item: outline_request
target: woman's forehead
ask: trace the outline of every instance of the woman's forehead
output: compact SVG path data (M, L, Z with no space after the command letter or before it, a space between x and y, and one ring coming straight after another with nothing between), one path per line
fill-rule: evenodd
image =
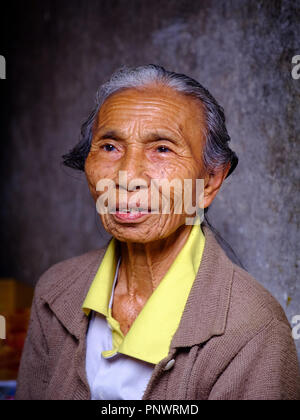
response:
M188 136L196 133L203 132L204 124L203 114L200 103L192 98L186 96L168 87L162 86L150 86L142 89L128 89L115 93L106 100L100 109L97 120L96 126L96 130L108 129L122 129L122 127L141 124L145 129L150 130L152 128L161 128L179 131Z

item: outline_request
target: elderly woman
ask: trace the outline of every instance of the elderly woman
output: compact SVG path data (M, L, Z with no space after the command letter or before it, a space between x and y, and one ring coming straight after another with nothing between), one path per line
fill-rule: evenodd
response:
M83 127L81 141L64 159L65 164L85 172L90 191L98 207L103 226L113 237L107 246L57 264L44 273L36 286L29 328L18 377L17 399L167 400L248 399L300 399L299 367L289 324L282 309L275 299L243 269L230 260L220 246L208 224L200 215L208 209L225 179L237 166L237 157L228 145L230 138L226 129L223 111L209 92L196 81L184 75L168 71L156 64L130 69L121 69L99 90L96 107ZM186 191L174 188L169 196L169 211L163 211L164 191L158 185L159 199L153 212L151 189L160 179L170 183L175 179L185 185L185 180L193 181L189 192L195 212L176 211L178 200ZM98 182L105 179L113 182L116 199L112 201L107 188L100 188ZM147 206L133 195L142 192L149 200ZM200 193L196 187L198 179L203 180Z

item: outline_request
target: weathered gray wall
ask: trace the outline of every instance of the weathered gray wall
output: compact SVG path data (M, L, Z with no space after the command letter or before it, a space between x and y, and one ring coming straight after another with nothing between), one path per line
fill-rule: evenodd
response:
M109 238L102 230L83 175L63 168L59 159L78 139L80 126L93 105L95 90L118 66L158 63L171 70L183 72L197 79L208 88L225 108L233 148L240 157L239 167L225 184L211 211L211 220L234 249L249 272L273 293L285 309L290 321L293 315L300 313L299 260L299 175L300 81L291 78L291 58L300 52L300 8L296 1L160 0L62 0L31 1L21 2L14 0L9 29L10 52L8 65L9 103L9 123L4 141L6 148L1 171L3 183L2 230L2 275L13 275L34 285L41 273L53 263L102 245ZM300 352L300 339L297 343Z

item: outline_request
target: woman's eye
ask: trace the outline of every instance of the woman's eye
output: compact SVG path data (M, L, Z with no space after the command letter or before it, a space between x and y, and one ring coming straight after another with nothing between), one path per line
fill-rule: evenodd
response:
M156 149L160 152L158 153L165 153L170 151L170 149L168 147L164 146L160 146Z
M109 144L106 144L102 146L102 149L108 152L115 150L115 147L113 145Z

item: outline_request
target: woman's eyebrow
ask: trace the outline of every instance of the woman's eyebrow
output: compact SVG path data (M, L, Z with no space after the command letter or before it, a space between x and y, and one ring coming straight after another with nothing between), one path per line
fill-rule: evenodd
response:
M166 133L156 131L152 133L151 132L146 135L145 137L146 141L159 141L164 140L169 141L174 144L177 145L180 143L177 139L170 135Z
M168 133L167 133L155 131L153 132L149 132L143 136L143 140L147 142L148 141L161 141L163 140L168 141L176 145L182 144L181 143L181 142ZM110 130L111 129L101 132L95 134L97 138L102 140L109 139L117 141L124 141L124 137L121 132L120 132L116 130Z
M101 133L101 132L96 136L100 139L110 139L118 141L123 140L123 138L121 134L118 131L114 130L108 130Z

